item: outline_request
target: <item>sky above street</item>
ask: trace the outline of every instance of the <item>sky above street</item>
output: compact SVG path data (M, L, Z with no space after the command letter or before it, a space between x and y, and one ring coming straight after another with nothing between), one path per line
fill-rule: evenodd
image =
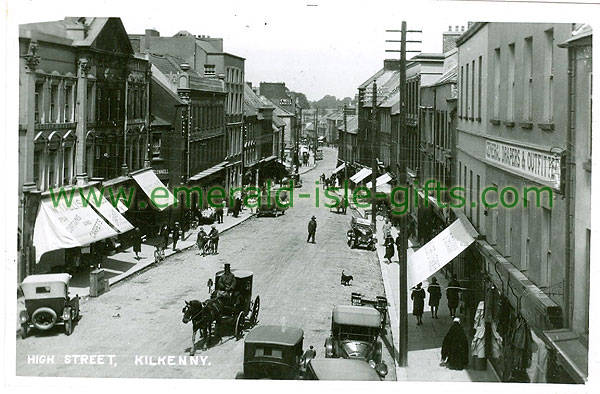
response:
M224 38L224 51L246 58L246 80L258 85L261 81L284 82L292 90L305 93L309 100L317 100L328 94L342 98L347 96L354 97L360 84L382 67L384 58L399 58L399 53L386 53L385 49L399 49L399 43L386 43L385 39L400 39L400 33L386 33L385 29L400 29L402 19L406 20L410 29L423 30L422 34L411 34L408 39L422 40L422 44L409 44L408 49L417 49L426 52L440 52L442 48L442 33L450 26L466 26L468 20L514 20L519 19L544 21L544 13L516 13L504 3L479 4L475 2L435 1L406 2L381 0L359 1L290 0L286 1L190 1L180 0L172 3L162 0L129 1L99 0L83 6L81 1L59 0L44 2L33 0L17 2L13 0L9 4L9 13L17 24L62 19L66 16L120 16L128 33L143 33L146 28L155 28L163 36L171 36L181 30L186 30L193 34ZM569 12L560 11L551 13L553 19L568 17ZM554 7L545 5L546 14ZM570 14L575 14L574 6L570 6ZM535 5L519 5L519 7L535 7Z

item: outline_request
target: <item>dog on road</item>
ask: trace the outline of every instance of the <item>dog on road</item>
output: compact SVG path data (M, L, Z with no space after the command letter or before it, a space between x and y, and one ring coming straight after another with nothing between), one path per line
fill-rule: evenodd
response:
M342 270L341 277L341 285L348 286L350 285L350 281L353 281L353 276L351 275L345 275L344 270Z

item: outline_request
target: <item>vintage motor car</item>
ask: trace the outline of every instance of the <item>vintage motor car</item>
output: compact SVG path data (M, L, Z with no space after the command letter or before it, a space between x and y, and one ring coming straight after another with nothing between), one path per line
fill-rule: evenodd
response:
M21 336L24 340L32 327L42 331L49 331L53 326L63 325L66 336L73 332L73 323L80 318L79 302L80 298L77 294L74 298L69 298L69 282L72 276L64 272L55 274L31 275L25 278L20 286L24 296L25 304L25 309L20 314Z
M387 366L382 359L382 343L379 339L381 327L381 315L379 311L369 306L337 305L333 310L332 315L331 332L330 337L326 339L325 346L325 354L326 358L349 358L362 360L366 362L382 377L386 376L388 371Z
M376 248L377 239L373 233L370 221L365 219L360 218L352 217L350 225L350 228L347 233L347 242L349 247L354 248L361 247L365 247L374 251Z
M314 357L314 351L303 352L303 345L304 333L302 329L293 327L265 325L256 327L246 335L244 346L244 356L243 375L238 377L248 379L278 379L295 380L303 377L308 360Z
M323 150L321 149L317 149L317 151L315 153L315 160L323 160Z
M257 212L257 216L272 216L276 217L280 215L283 215L288 208L289 202L289 196L287 190L274 189L268 194L261 194L258 203Z
M354 359L334 358L324 358L316 359L308 360L304 380L329 380L352 381L381 381L382 377L368 364L361 360Z

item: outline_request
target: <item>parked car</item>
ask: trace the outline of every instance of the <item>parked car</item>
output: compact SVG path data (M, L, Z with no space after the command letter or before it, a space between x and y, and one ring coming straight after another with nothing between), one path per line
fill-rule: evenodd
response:
M375 308L368 306L338 305L333 308L332 315L331 332L330 337L326 339L325 346L325 354L326 358L348 358L362 360L367 363L382 377L387 376L388 368L382 358L382 342L379 340L382 320L380 312Z
M257 216L276 216L283 215L288 208L289 200L289 196L287 190L274 189L270 191L270 194L261 194L257 210Z
M246 335L244 346L244 357L243 376L238 376L249 379L282 379L293 380L303 378L307 361L313 357L309 352L303 352L303 345L304 333L302 329L293 327L264 325L256 327Z
M328 380L351 381L382 381L381 376L368 364L361 360L354 359L332 358L321 358L319 359L312 359L308 361L305 376L305 380Z
M322 149L317 149L316 153L315 154L315 160L323 160L323 153Z
M376 249L377 240L374 234L369 220L353 217L351 218L350 228L347 232L347 240L348 246L352 248L361 247L365 247L372 250Z
M73 323L78 320L80 316L79 303L80 298L77 294L74 298L69 298L69 282L72 276L65 273L31 275L26 277L21 284L20 287L23 293L25 302L25 310L20 312L21 336L25 340L31 328L35 328L41 331L47 331L56 326L62 325L66 335L70 335L73 331Z

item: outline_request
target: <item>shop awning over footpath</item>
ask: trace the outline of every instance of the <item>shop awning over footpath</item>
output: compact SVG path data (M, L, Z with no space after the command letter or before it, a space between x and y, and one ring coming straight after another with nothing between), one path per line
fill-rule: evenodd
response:
M364 168L350 178L351 181L356 184L360 183L363 180L370 175L371 175L372 172L370 168Z
M391 194L391 185L388 184L392 180L392 176L388 173L386 171L386 173L380 176L376 179L376 192L382 192L386 194ZM366 184L366 187L370 189L372 187L372 183L371 181Z
M558 363L564 368L576 383L585 383L588 376L588 349L582 344L578 335L569 329L557 329L553 330L548 330L543 332L543 339L545 343L556 350L557 358Z
M464 250L475 241L474 233L465 225L461 219L458 219L409 257L408 266L408 286L411 288L430 277L450 262Z
M57 191L53 194L49 195L42 200L36 219L33 237L33 242L36 252L36 263L40 261L42 255L49 251L90 245L95 242L124 233L134 228L95 187L82 188L61 189L61 194Z
M336 168L333 172L333 174L337 174L340 171L345 168L346 164L344 163L341 164L341 165Z
M130 173L131 176L136 182L148 197L154 206L156 206L161 211L174 203L174 198L172 194L160 180L151 168L147 168L142 170Z
M228 161L224 161L214 166L200 172L189 179L190 182L197 182L209 177L221 171L225 168L228 163Z

